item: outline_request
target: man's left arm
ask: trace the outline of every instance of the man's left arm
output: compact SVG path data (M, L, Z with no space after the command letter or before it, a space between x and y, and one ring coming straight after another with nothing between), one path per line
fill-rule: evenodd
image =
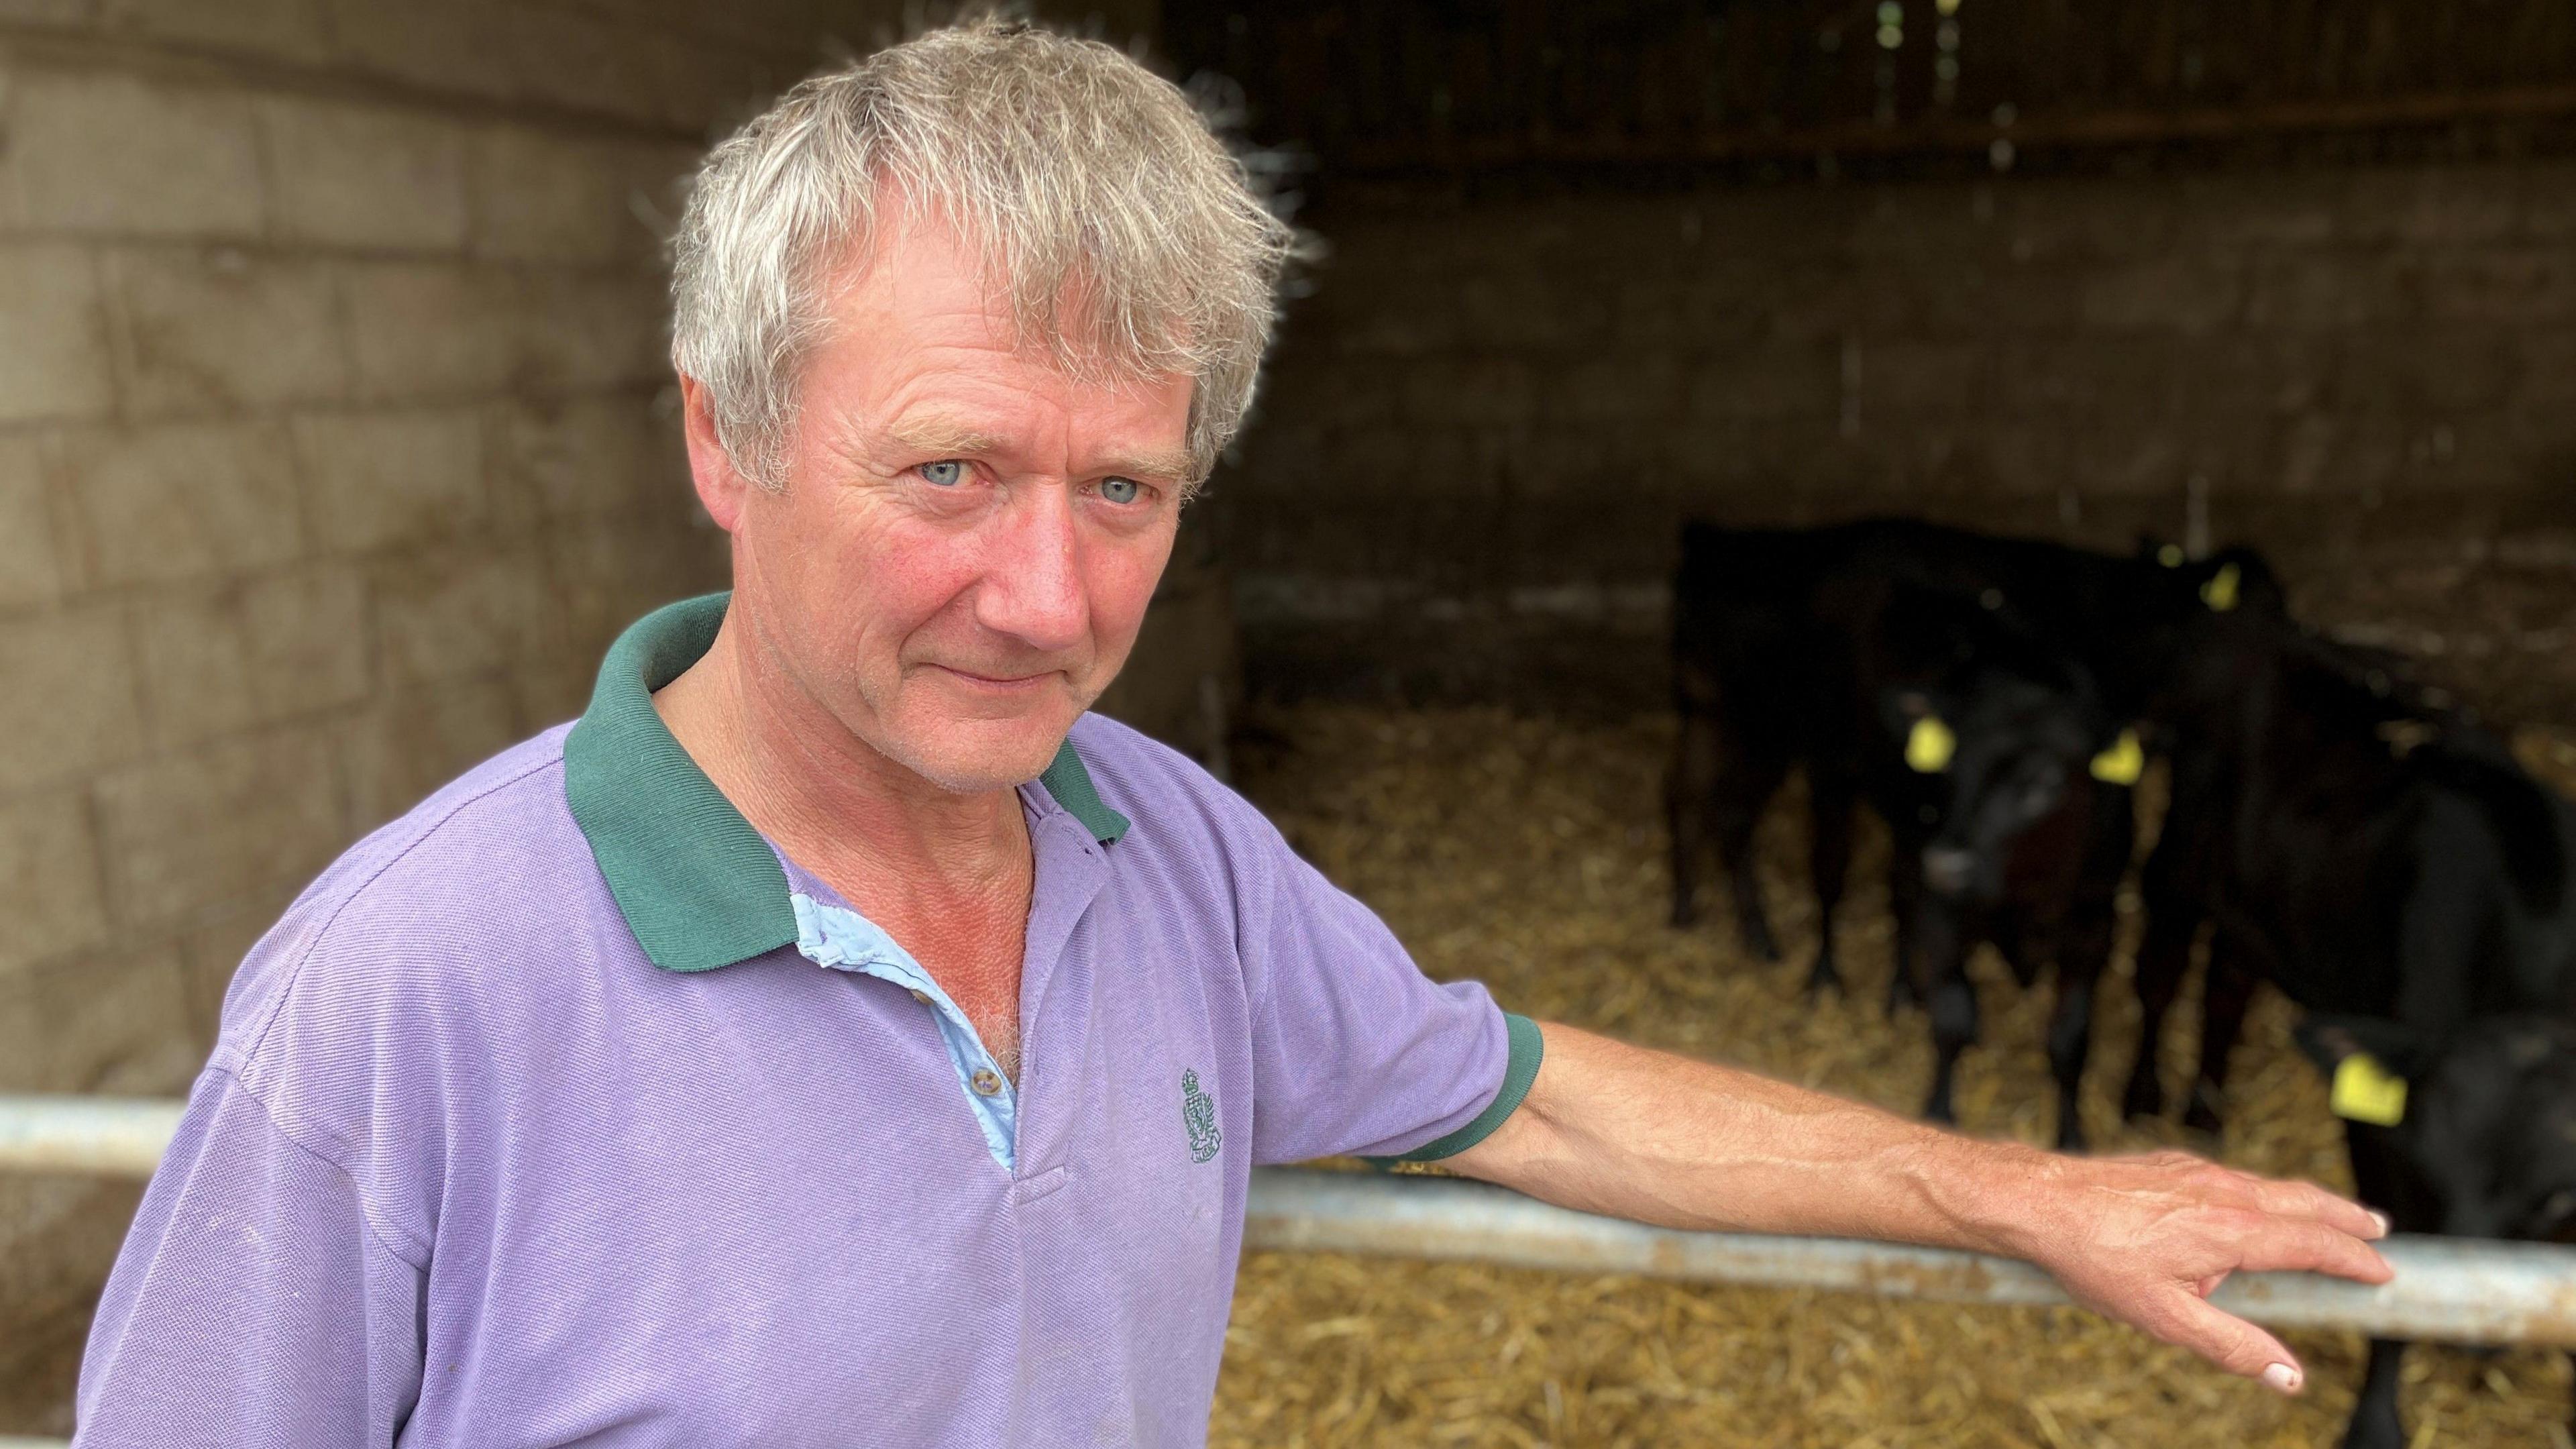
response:
M1739 1070L1652 1051L1549 1022L1542 1065L1525 1101L1490 1135L1443 1165L1569 1207L1667 1227L1867 1238L2001 1254L2030 1261L2053 1274L2079 1303L2289 1393L2304 1380L2296 1358L2270 1334L2207 1304L2204 1297L2233 1271L2314 1270L2378 1284L2392 1272L2368 1241L2386 1232L2371 1212L2313 1185L2263 1179L2177 1152L2126 1158L2077 1158L1959 1136L1876 1109Z

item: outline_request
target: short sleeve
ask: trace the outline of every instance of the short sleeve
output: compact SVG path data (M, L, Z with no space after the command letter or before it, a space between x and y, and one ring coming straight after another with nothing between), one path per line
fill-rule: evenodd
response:
M1264 832L1270 889L1245 916L1247 964L1252 967L1255 1086L1253 1157L1262 1164L1346 1154L1426 1160L1450 1156L1485 1138L1519 1105L1539 1069L1540 1037L1533 1023L1502 1011L1479 982L1431 982L1377 916L1294 854L1273 830Z
M98 1306L78 1389L76 1448L336 1449L392 1445L420 1395L425 1274L374 1232L348 1174L284 1136L262 1104L226 1070L211 1068L201 1075L176 1137L149 1187Z

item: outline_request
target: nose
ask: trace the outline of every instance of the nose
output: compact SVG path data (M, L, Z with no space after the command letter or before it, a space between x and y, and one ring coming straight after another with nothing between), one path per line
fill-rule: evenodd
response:
M1924 877L1928 888L1945 895L1955 895L1966 891L1973 873L1973 856L1966 850L1951 846L1934 845L1925 849L1922 859Z
M976 599L976 620L986 628L1011 637L1037 652L1060 652L1079 646L1089 631L1088 598L1082 579L1080 544L1068 489L1031 487L1016 498L997 521L993 546Z

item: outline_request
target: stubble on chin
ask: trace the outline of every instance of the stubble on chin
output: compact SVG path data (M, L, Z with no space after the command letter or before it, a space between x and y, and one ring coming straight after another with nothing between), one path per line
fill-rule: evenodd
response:
M905 718L902 710L878 713L876 718L892 726L881 739L868 741L881 754L941 790L962 795L1016 787L1038 777L1053 760L1071 727L1099 696L1101 688L1083 688L1068 681L1056 707L1064 710L1060 721L1049 721L1042 730L1034 721L1012 720L1008 726L1036 730L1043 736L1031 740L1024 749L1007 747L997 740L983 747L956 748L974 735L996 733L1001 721L955 717Z

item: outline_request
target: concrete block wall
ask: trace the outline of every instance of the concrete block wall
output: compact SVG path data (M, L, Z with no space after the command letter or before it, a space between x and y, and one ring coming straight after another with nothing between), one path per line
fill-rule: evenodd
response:
M0 0L0 1090L180 1094L206 1053L222 991L245 948L339 849L479 758L578 712L606 641L649 605L723 583L721 536L696 518L669 389L663 234L702 147L791 79L894 35L908 12L895 0ZM0 1176L0 1431L62 1431L85 1311L131 1213L131 1188ZM1118 35L1153 32L1152 0L1055 7Z
M1264 686L1488 693L1536 670L1542 695L1589 688L1607 673L1649 680L1675 521L1685 514L1788 524L1892 510L2117 545L2141 527L2180 537L2197 511L2217 537L2250 537L2285 550L2472 536L2576 519L2576 160L1730 188L1661 195L1584 194L1469 201L1344 187L1304 220L1331 243L1311 297L1292 308L1256 422L1229 474L1247 651Z
M712 534L693 528L665 408L657 240L646 220L699 148L678 114L590 107L576 94L452 87L370 31L394 9L296 4L99 3L0 6L0 1002L0 1090L178 1094L201 1063L231 966L295 891L348 842L471 761L572 712L609 619L722 576ZM0 1413L56 1430L82 1309L122 1234L132 1189L0 1178Z

